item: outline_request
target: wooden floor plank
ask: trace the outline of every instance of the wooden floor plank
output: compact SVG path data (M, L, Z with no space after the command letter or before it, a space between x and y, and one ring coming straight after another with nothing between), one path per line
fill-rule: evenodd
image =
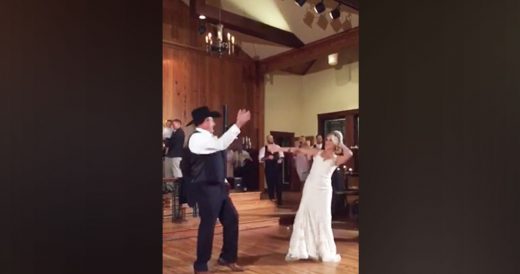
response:
M285 257L288 248L291 231L289 227L278 225L278 219L282 216L293 214L299 201L295 195L294 207L284 208L277 208L274 203L260 199L260 193L232 193L232 199L239 213L239 264L244 265L248 270L243 274L334 274L338 273L351 274L358 274L358 260L359 256L358 237L358 231L349 223L333 221L334 234L338 252L342 257L341 262L335 264L310 261L286 262ZM174 274L193 273L192 263L195 259L196 247L196 238L199 219L188 214L186 219L182 222L171 223L171 208L165 208L163 223L163 274ZM222 227L217 223L214 240L212 259L209 264L210 270L216 273L232 273L227 269L216 265L215 261L220 252L220 248L222 244Z
M311 261L285 262L284 258L289 244L290 231L286 227L274 226L251 230L241 231L239 241L239 263L249 268L244 274L253 273L275 273L280 274L285 273L303 274L301 273L326 274L334 274L338 273L353 274L358 274L358 245L357 238L358 234L356 231L342 230L334 230L338 252L342 257L342 261L336 264ZM195 254L196 238L182 239L163 243L163 273L170 274L193 273L192 264L195 258ZM216 256L218 256L222 242L222 236L215 236L212 259L209 264L210 270L220 273L229 273L227 269L215 265Z

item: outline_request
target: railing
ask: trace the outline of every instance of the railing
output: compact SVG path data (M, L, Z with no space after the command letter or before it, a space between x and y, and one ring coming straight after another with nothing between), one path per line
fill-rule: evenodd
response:
M172 203L171 207L172 211L172 222L178 221L183 219L185 214L184 213L181 206L180 202L180 198L181 178L163 178L163 184L170 183L172 183L173 187L173 189L171 193L172 195ZM198 209L196 205L195 204L192 211L192 216L197 218L198 214Z

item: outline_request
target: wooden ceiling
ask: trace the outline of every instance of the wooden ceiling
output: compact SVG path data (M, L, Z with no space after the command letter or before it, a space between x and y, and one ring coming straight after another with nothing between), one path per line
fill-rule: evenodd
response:
M331 20L326 13L316 16L295 5L293 0L261 0L265 1L274 1L270 5L279 5L278 9L286 10L291 9L291 17L287 20L293 24L284 29L273 26L277 24L252 19L252 15L246 16L248 13L235 7L236 13L224 9L222 4L244 3L233 0L221 0L220 7L208 4L211 0L182 0L189 3L191 16L197 17L201 14L205 15L209 23L215 23L222 22L226 28L246 35L237 38L250 41L242 41L241 48L254 59L259 59L260 68L265 72L284 71L295 74L303 75L309 72L318 59L327 58L329 54L339 52L346 53L349 57L347 62L356 62L358 57L359 27L350 25L346 31L344 25L334 27L333 23L342 24L340 20ZM327 9L333 9L339 1L351 12L357 13L359 5L358 0L326 0ZM268 44L273 48L279 48L269 53L263 52L257 53L257 49ZM310 10L318 1L316 0L308 0L304 7ZM304 19L294 18L294 10L305 13ZM314 36L304 36L310 31L316 32ZM304 37L307 43L301 40L299 36ZM252 44L254 51L253 53L250 48ZM246 39L252 36L256 39ZM258 42L266 40L266 43ZM346 18L348 15L341 14ZM275 9L267 9L270 11ZM292 31L286 30L288 28Z
M359 11L359 1L357 0L335 0L338 2L353 9L357 11Z
M288 68L292 68L302 66L306 67L309 63L317 60L318 58L325 57L332 53L336 53L340 51L345 51L353 53L357 53L359 50L359 28L357 27L346 31L309 44L301 48L288 51L265 59L260 62L262 71L266 72L270 72L278 70L285 70ZM308 68L303 70L304 74L310 69Z
M295 34L266 24L261 22L250 19L218 8L210 5L206 5L205 0L190 0L190 8L193 13L192 15L195 16L202 14L206 16L208 22L215 23L215 24L220 22L226 26L227 28L265 40L290 47L297 48L302 47L304 44Z

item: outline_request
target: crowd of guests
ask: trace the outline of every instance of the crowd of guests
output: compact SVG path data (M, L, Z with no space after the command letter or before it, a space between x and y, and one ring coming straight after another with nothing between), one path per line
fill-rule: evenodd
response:
M283 169L282 162L288 160L293 161L300 183L303 186L309 174L312 164L312 157L305 154L296 153L292 155L292 159L287 159L283 153L283 152L272 153L266 148L270 145L276 145L273 136L269 135L266 138L266 144L259 150L259 162L263 163L268 194L270 199L279 206L283 205L283 184L282 175ZM318 135L314 138L314 144L311 144L311 140L310 140L304 136L299 137L294 143L294 147L304 149L312 148L321 150L325 149L323 137L324 136ZM346 190L344 173L339 167L333 172L331 180L334 193L340 193ZM340 195L333 194L333 214L337 203L341 198Z
M269 198L271 201L276 202L279 206L282 205L282 194L283 186L282 177L283 167L284 153L282 152L272 153L267 149L268 145L275 145L274 138L271 134L266 137L266 145L262 147L259 151L259 162L264 164L265 177Z
M260 148L258 152L258 162L263 166L269 199L274 202L279 206L283 206L283 181L282 177L283 169L283 162L289 160L293 161L299 180L303 186L306 180L312 165L312 158L304 154L293 154L291 159L286 159L283 152L272 153L267 148L268 145L276 145L272 135L266 136L265 145ZM163 164L164 178L182 178L183 176L180 166L185 145L186 137L182 127L182 122L178 119L167 120L163 128ZM243 148L242 144L237 138L226 151L226 178L232 187L245 191L252 187L248 185L251 177L249 173L257 168L250 168L255 164L253 159L249 152ZM294 147L306 149L307 148L324 149L323 136L317 134L312 145L310 140L302 136L295 141ZM344 177L339 168L332 174L332 184L335 192L345 190ZM170 192L173 188L173 183L169 182L164 185L164 192Z
M249 182L248 178L250 178L252 174L247 174L252 171L253 160L249 152L243 149L243 145L242 145L237 138L231 145L227 151L226 156L226 176L229 183L236 189L240 188L243 191L248 191L249 186Z

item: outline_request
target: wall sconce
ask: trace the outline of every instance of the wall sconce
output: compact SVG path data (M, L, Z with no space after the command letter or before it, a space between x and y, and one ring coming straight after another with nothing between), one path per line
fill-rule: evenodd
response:
M332 53L334 54L329 54L328 57L328 64L332 66L333 66L337 65L338 61L338 53Z

